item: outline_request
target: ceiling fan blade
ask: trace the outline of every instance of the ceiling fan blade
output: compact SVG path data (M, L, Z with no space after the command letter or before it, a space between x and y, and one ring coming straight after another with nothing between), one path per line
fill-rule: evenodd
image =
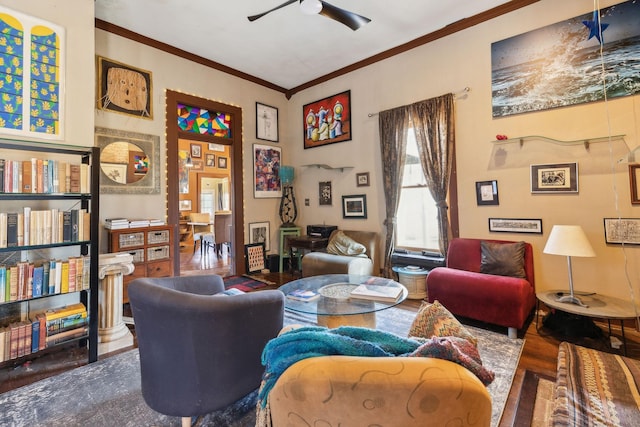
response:
M269 10L263 13L251 16L248 17L248 20L252 22L270 13L279 9L287 6L294 3L298 2L298 0L289 0L284 3Z
M324 1L320 0L322 4L322 9L319 14L335 20L349 27L354 31L371 21L370 19L352 12L340 8L332 5Z

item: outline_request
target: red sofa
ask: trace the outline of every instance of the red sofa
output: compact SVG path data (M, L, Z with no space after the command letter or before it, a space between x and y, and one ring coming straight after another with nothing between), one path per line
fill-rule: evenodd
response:
M517 330L522 328L534 307L536 299L532 247L529 243L525 243L524 264L525 278L512 277L481 273L481 239L463 238L455 238L450 242L445 267L438 267L430 271L427 278L428 301L432 302L437 300L453 314L489 323L507 327L509 336L513 338L517 337ZM486 242L499 243L517 243L512 241L484 239Z

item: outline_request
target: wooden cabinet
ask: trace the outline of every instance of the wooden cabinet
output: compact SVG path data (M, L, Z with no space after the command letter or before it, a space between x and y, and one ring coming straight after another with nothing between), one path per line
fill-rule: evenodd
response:
M168 277L173 276L173 227L168 225L137 228L131 228L116 230L109 230L108 237L108 248L110 253L125 252L132 255L135 269L131 275L124 276L123 293L123 303L129 303L127 290L129 282L140 277Z

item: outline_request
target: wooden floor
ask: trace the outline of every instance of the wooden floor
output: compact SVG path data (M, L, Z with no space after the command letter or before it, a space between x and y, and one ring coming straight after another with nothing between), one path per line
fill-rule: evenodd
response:
M555 378L559 339L537 331L535 316L524 331L520 331L519 337L525 339L525 343L504 412L500 427L513 426L517 408L519 395L525 371L529 370L547 377ZM13 389L81 365L86 363L86 352L81 349L72 349L69 351L52 353L27 362L4 365L0 370L0 393ZM212 251L202 257L199 250L193 252L191 248L185 248L181 254L181 275L208 274L230 275L231 268L230 259L227 255L227 248L223 248L223 255L219 257ZM627 351L629 357L640 359L640 335L632 325L625 328L627 340ZM280 285L295 278L288 273L269 273L261 276L275 284L268 287L275 289ZM419 300L408 300L400 304L400 308L416 312L421 304ZM573 341L582 345L604 349L606 343L585 339ZM493 327L490 325L474 323L464 319L463 322L490 329L506 334L506 328ZM619 328L614 330L614 334L620 337ZM113 355L108 353L99 358L104 358ZM601 325L605 331L607 325Z

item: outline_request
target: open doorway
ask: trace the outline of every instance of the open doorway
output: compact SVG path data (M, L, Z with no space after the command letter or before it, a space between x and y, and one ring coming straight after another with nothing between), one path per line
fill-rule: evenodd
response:
M174 226L174 235L180 236L180 198L181 173L184 181L183 161L180 157L179 140L194 141L195 145L200 145L200 157L204 145L215 144L225 146L228 154L225 165L229 171L228 193L229 201L228 219L230 226L228 230L231 250L231 274L244 274L245 268L243 249L244 237L243 189L242 176L242 110L237 107L173 91L167 90L166 122L167 138L167 215L168 223ZM174 260L174 271L177 276L180 271L180 259L176 256ZM200 208L200 200L198 196L191 202L191 209ZM180 253L180 239L176 238L174 242L174 253ZM200 115L195 122L189 121L193 115ZM206 157L197 159L206 162Z

